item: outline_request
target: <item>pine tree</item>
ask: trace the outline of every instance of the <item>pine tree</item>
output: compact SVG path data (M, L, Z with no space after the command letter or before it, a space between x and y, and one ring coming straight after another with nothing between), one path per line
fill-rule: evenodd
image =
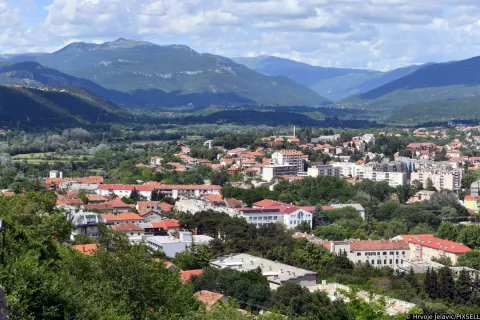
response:
M437 293L437 274L433 268L432 269L428 268L426 274L424 284L424 289L428 296L433 299L437 298L438 294Z
M456 281L455 288L455 302L458 304L466 304L471 299L472 295L472 280L469 274L466 270L461 270L458 280Z
M418 292L419 290L420 289L418 280L416 276L412 267L411 267L408 274L407 273L406 279L415 291Z
M131 193L130 195L130 199L134 200L135 201L139 201L140 199L140 195L136 189L137 188L134 188Z
M437 297L438 297L445 300L451 300L454 298L455 290L455 285L453 277L452 272L449 267L445 266L438 270L438 282Z

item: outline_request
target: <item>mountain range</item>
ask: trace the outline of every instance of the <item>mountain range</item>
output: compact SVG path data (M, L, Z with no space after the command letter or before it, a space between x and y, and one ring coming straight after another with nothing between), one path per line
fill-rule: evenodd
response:
M223 104L271 104L294 105L319 105L327 103L327 99L319 95L312 90L284 76L265 76L227 58L209 54L201 54L186 46L180 45L162 46L147 42L121 39L111 42L96 44L80 42L71 44L54 53L48 54L25 55L10 57L9 61L35 61L43 65L74 76L92 81L106 89L119 91L134 96L136 100L153 106L193 104L198 105Z
M401 122L414 122L420 119L431 120L445 120L457 118L460 111L462 115L477 115L475 107L480 98L480 57L445 63L414 65L386 72L341 68L324 68L277 57L237 58L231 59L215 55L199 53L186 46L180 45L162 46L142 41L126 40L121 38L113 42L94 44L80 42L71 44L54 53L0 55L0 82L2 93L0 97L0 115L5 119L27 118L45 111L47 115L54 113L79 119L77 115L99 113L118 114L118 107L145 107L156 108L187 105L203 106L214 105L266 105L317 106L335 101L329 108L339 107L345 110L355 109L355 119L360 113L373 119ZM31 111L15 107L14 95L24 96L22 102L35 101ZM66 95L74 105L89 111L73 110L60 104L66 100Z
M241 63L254 70L263 74L271 76L283 75L292 79L299 83L309 87L321 95L333 101L339 101L352 95L360 93L364 93L405 76L417 70L423 66L419 65L414 65L385 72L369 70L342 68L330 68L314 66L292 60L270 56L261 56L257 57L249 57L233 58L234 61Z

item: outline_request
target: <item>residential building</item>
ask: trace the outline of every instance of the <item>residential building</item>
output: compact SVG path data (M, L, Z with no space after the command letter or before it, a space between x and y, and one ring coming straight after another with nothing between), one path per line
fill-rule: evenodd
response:
M74 240L75 236L80 234L86 235L90 237L98 237L99 233L98 226L101 224L105 224L105 221L101 215L97 213L93 212L77 212L73 213L69 213L68 218L72 223L74 227L71 238Z
M419 234L417 235L401 235L394 238L394 239L403 240L409 244L410 252L410 259L415 260L432 261L432 258L450 258L453 264L457 264L458 257L472 250L463 244L455 242L434 237L433 234Z
M274 165L293 165L297 167L297 172L304 172L303 155L301 151L291 150L282 150L273 153L271 159L271 164Z
M409 199L407 203L416 203L430 200L431 196L435 193L435 191L421 190L416 193Z
M49 173L49 178L53 178L54 179L59 178L63 178L63 172L61 171L55 170L51 170Z
M133 223L118 223L120 224L116 224L111 227L112 229L118 232L123 233L128 236L130 242L137 243L141 242L144 235L145 235L145 231L144 228Z
M195 298L205 305L206 309L209 310L218 305L223 303L224 304L228 303L227 302L227 298L225 295L218 293L206 290L203 290L199 291L194 294Z
M376 163L370 163L363 165L359 165L355 163L345 162L336 162L331 165L339 168L341 176L345 177L349 177L360 180L367 179L374 181L387 181L390 186L394 187L407 184L407 165L402 162Z
M340 171L341 171L339 167L335 167L332 165L317 165L317 166L309 168L308 167L307 175L311 177L325 176L340 177Z
M139 215L135 213L131 212L127 212L123 213L120 213L116 215L112 214L103 214L101 215L107 225L116 225L125 223L129 223L136 224L144 222L144 219Z
M340 139L340 135L339 134L336 134L332 135L320 136L317 138L312 138L311 141L313 143L323 143L332 141L336 141Z
M470 194L473 196L480 196L480 180L475 180L470 186Z
M151 181L147 183L147 185L161 191L161 193L165 195L173 198L184 197L188 198L193 197L199 198L200 197L207 194L220 194L221 187L217 185L169 185Z
M246 221L259 227L266 224L275 223L282 223L289 229L294 228L303 222L305 222L312 227L312 218L313 214L299 207L290 205L282 205L280 206L276 206L257 208L237 208L238 216L246 219Z
M357 264L363 264L368 263L372 266L377 267L389 267L396 269L403 266L406 260L410 259L410 251L409 244L403 240L357 240L335 241L312 241L327 248L331 252L338 254L345 252L349 260Z
M155 229L159 229L163 230L166 234L170 235L174 235L180 228L180 225L178 220L172 219L168 219L166 220L156 221L151 223L153 228Z
M254 208L259 208L275 206L280 206L284 205L284 203L277 201L269 199L263 199L265 200L258 201L253 203L252 206Z
M180 271L179 273L180 279L183 282L181 283L185 283L189 282L192 276L198 276L202 275L204 270L202 269L197 269L195 270Z
M210 262L211 265L220 269L229 268L243 272L255 270L259 268L261 269L262 273L268 280L272 289L275 289L287 282L294 282L306 287L316 285L317 273L285 264L243 253L241 254L232 254L228 256L220 257Z
M287 176L296 176L298 172L298 167L295 165L266 165L263 167L262 174L262 180L267 181L271 181L280 177Z
M155 236L146 238L146 244L155 249L161 250L170 258L174 258L176 254L185 251L192 243L199 244L208 244L214 238L204 235L194 235L190 232L179 232L179 236L178 238L171 236Z
M421 169L411 173L411 181L417 180L421 182L425 187L430 179L434 187L438 190L459 190L461 187L461 182L463 175L463 169L452 169L448 170L436 169Z
M72 248L84 254L89 256L94 254L95 251L99 248L98 244L81 244L79 245L73 245Z
M479 208L480 208L479 204L480 200L480 196L468 195L464 197L464 205L466 209L472 212L477 213L479 212Z
M130 197L133 190L135 189L138 193L141 199L149 200L151 199L152 191L155 189L149 185L135 185L113 184L101 184L96 191L96 193L103 196L107 196L114 195L121 198L124 197Z

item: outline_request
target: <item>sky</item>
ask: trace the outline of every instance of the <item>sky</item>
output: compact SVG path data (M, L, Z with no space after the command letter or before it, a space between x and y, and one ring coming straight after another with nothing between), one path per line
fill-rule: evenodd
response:
M346 67L379 70L388 70L413 64L459 60L480 55L480 0L0 0L0 53L43 52L52 52L72 42L80 41L100 43L123 38L150 41L159 44L185 44L200 52L206 52L230 57L245 56L272 55L326 67Z

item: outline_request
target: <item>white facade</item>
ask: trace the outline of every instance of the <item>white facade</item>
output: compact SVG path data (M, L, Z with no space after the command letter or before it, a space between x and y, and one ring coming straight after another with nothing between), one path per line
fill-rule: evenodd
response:
M199 244L208 244L214 238L204 235L193 235L189 232L180 232L179 239L171 236L155 236L146 238L147 245L155 249L159 249L165 252L166 256L170 258L174 258L176 254L185 251L192 243Z
M303 159L303 154L299 151L283 150L272 153L271 164L276 165L293 165L297 167L297 172L303 172L304 170Z
M61 171L55 170L51 170L49 173L49 178L63 178L63 172Z
M257 227L267 224L274 223L282 223L289 229L294 228L303 222L306 222L311 227L313 214L303 209L287 206L283 206L281 207L249 208L245 208L237 209L239 216L245 219L249 223L253 224Z
M364 264L368 262L372 267L390 267L394 269L404 266L410 257L410 250L408 244L402 240L349 240L345 241L334 241L326 242L325 245L329 247L330 252L338 254L345 251L349 260L356 264Z
M341 176L350 177L357 179L368 179L374 181L387 181L390 186L395 187L405 185L407 181L407 176L405 172L406 168L405 164L398 162L398 163L376 164L378 163L363 165L357 165L356 163L342 162L337 162L332 164L335 167L339 167Z
M439 170L441 169L422 169L411 173L411 181L417 180L423 183L425 187L429 178L432 182L434 187L438 190L459 190L461 187L461 182L463 175L463 169Z
M320 165L310 168L308 168L307 175L311 177L325 176L340 177L340 171L341 171L340 167L336 167L331 165Z
M262 180L266 181L270 181L281 176L296 176L298 172L298 167L295 165L266 165L263 167L262 174Z

